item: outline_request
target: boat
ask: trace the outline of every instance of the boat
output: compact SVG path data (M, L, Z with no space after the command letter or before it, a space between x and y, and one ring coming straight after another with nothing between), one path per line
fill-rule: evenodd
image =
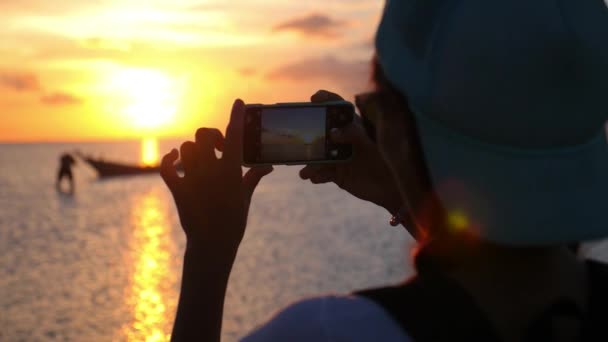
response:
M145 166L133 165L116 162L106 161L101 159L97 159L87 156L80 156L83 160L96 170L99 178L103 178L121 176L128 176L150 174L160 174L160 166Z

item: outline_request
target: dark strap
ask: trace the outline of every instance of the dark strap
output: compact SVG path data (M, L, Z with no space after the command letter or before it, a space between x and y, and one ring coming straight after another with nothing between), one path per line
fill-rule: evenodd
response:
M501 340L489 321L475 303L472 297L454 281L437 273L426 274L415 277L402 285L358 291L354 293L372 300L381 306L397 321L408 336L418 342L433 341L497 341ZM594 261L587 261L590 287L589 308L587 314L583 315L567 303L556 303L547 314L547 319L554 315L575 316L582 317L583 321L581 335L581 341L608 341L608 277L608 265ZM534 340L550 340L551 331L549 321L545 325L542 320L531 327L528 337Z
M406 283L398 286L380 288L361 291L354 293L370 299L382 306L400 325L407 335L417 342L432 341L440 342L445 341L491 341L501 341L492 328L490 323L476 306L472 298L453 281L437 274L414 277Z

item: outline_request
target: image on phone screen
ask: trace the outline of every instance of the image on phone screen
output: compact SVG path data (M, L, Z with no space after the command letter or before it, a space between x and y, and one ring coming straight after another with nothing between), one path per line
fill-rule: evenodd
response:
M262 160L269 161L302 161L321 160L325 158L326 132L326 109L322 107L304 107L302 108L265 108L261 114L261 124L260 155Z

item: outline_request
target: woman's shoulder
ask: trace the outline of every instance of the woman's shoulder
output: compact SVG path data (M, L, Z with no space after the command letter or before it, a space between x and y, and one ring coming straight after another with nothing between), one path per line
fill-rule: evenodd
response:
M284 340L295 341L378 341L411 341L398 324L382 308L372 301L362 297L350 295L346 296L329 295L302 300L287 307L273 317L270 321L259 327L242 341L250 342Z

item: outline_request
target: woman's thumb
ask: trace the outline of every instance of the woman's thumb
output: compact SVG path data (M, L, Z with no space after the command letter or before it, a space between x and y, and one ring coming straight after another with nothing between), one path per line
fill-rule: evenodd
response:
M243 178L243 182L245 194L245 200L250 201L254 191L259 182L263 177L267 175L273 171L273 166L256 166L258 167L253 167L246 172Z

